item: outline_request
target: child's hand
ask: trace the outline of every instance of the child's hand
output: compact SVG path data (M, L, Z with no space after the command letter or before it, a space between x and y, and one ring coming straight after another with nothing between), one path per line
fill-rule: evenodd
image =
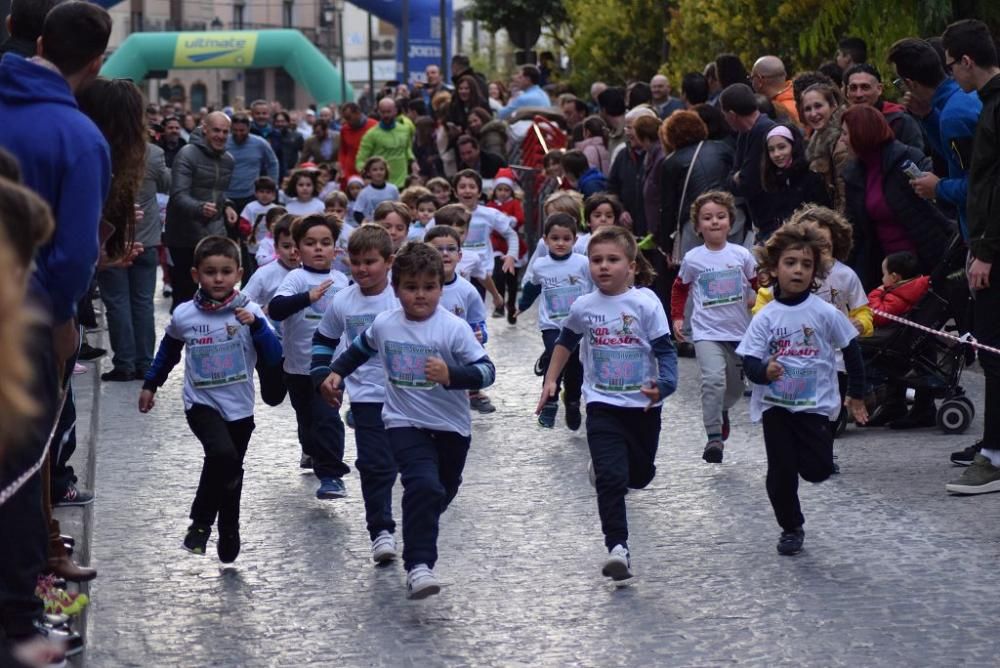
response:
M650 403L645 407L644 411L647 411L660 401L660 391L658 386L655 381L649 381L648 384L640 389L641 393L649 399Z
M155 394L152 390L144 389L140 393L138 403L138 408L141 413L147 413L155 406Z
M341 376L335 373L331 372L320 386L320 393L325 401L335 408L339 408L342 403L343 390L341 388L342 380Z
M482 344L483 340L483 334L482 330L478 328L474 330L474 334L477 341L481 344Z
M864 334L864 327L860 321L855 318L849 318L850 322L855 328L859 334Z
M511 274L515 273L515 258L509 255L504 257L502 264L502 271Z
M546 380L543 386L542 393L538 404L536 408L535 414L539 416L545 406L557 393L557 386L555 381Z
M310 290L309 293L310 302L314 303L320 299L333 284L332 279L328 279Z
M252 312L244 308L237 307L239 308L234 309L234 313L238 321L243 325L249 326L255 322L256 318Z
M450 384L450 377L448 367L443 359L431 357L427 361L425 367L425 375L427 379L446 387Z
M783 367L777 360L777 355L772 355L768 362L766 373L767 379L772 382L781 379L784 372Z
M673 321L673 333L674 337L677 342L684 342L685 338L682 332L684 320L682 319L678 319Z
M863 399L858 399L850 397L847 397L844 404L848 409L856 422L860 425L868 424L868 414L866 405Z

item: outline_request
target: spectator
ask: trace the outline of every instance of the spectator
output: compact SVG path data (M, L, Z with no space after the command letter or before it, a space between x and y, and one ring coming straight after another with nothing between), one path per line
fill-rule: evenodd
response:
M798 112L795 103L792 82L788 80L784 64L778 57L771 55L760 57L754 64L751 77L754 90L759 93L764 95L773 102L776 108L780 107L789 118L796 124L800 123Z
M855 65L867 63L867 45L863 39L855 37L844 37L838 43L838 48L835 59L835 63L842 71L846 71Z
M760 200L759 216L756 220L758 231L758 242L765 240L790 217L792 213L806 203L829 206L830 198L823 176L810 170L805 151L805 141L797 127L790 124L776 124L765 137L766 154L761 158L761 176L764 195Z
M231 122L231 131L225 148L235 161L226 195L237 212L242 211L245 206L254 199L255 183L259 176L264 175L268 176L277 182L279 167L277 158L266 139L250 133L251 120L245 115L236 113Z
M571 150L564 153L561 159L561 163L565 178L569 185L582 194L584 198L599 192L607 191L607 179L600 171L588 165L586 156L580 150Z
M657 74L652 77L649 83L649 87L651 92L651 103L661 119L665 119L675 111L685 108L684 102L675 97L671 96L671 87L668 78L662 74Z
M362 113L359 104L348 102L341 106L342 125L339 137L339 147L337 151L342 189L346 189L348 180L352 177L359 174L356 164L357 155L363 136L378 122Z
M360 170L371 156L380 156L387 161L389 168L389 181L401 190L410 171L410 164L414 158L412 148L412 134L410 128L397 120L397 109L394 99L384 98L378 102L377 107L380 119L379 123L370 129L362 138L355 162L356 169Z
M630 110L642 105L649 105L652 109L652 93L648 84L644 82L633 82L626 87L626 108Z
M734 151L736 146L736 135L726 120L725 115L717 106L710 103L704 103L695 106L692 111L696 112L708 128L708 139L715 141L721 141L725 143ZM719 189L725 189L725 186Z
M458 167L459 171L463 169L470 169L476 172L483 179L493 179L499 169L507 166L506 161L500 156L489 152L481 151L479 143L476 139L468 135L461 135L456 143L459 162Z
M607 147L609 131L607 126L601 118L595 115L586 118L583 124L583 140L576 143L574 147L582 151L587 158L590 167L598 169L602 174L607 175L610 170L610 160Z
M723 89L735 84L740 83L750 86L751 82L750 76L739 57L734 54L728 53L718 54L715 62L717 75L720 87L720 96Z
M444 169L441 157L438 151L434 135L435 127L435 122L433 118L425 116L415 120L416 131L414 137L413 149L414 157L418 165L420 173L425 179L430 179L435 177L444 176Z
M168 117L163 124L163 131L160 135L158 143L164 154L165 163L168 168L172 167L173 161L177 154L188 142L181 136L182 128L180 120L175 117Z
M828 84L818 83L805 89L802 95L800 116L811 133L806 149L806 156L811 170L823 176L834 208L841 213L844 209L844 191L843 172L850 158L848 148L845 142L841 141L841 121L844 110L843 101L838 88Z
M589 90L591 111L596 113L600 108L599 101L598 99L601 93L609 87L605 82L597 81L592 83Z
M645 152L635 137L634 128L634 121L643 115L655 118L655 113L649 107L641 107L630 111L625 116L625 142L617 152L612 151L612 165L608 178L608 191L617 196L625 210L622 217L622 224L630 227L637 234L646 228L642 198L642 189L644 173L643 166Z
M454 54L451 61L452 84L457 86L458 80L464 75L472 76L476 82L479 92L479 97L485 100L489 98L487 82L485 76L480 73L475 72L471 65L469 58L463 54Z
M278 183L300 162L299 157L304 148L305 140L292 124L290 115L284 111L277 111L273 116L273 123L269 139L271 147L278 159Z
M753 92L748 85L740 83L727 87L720 96L720 106L730 127L737 133L733 172L731 176L728 189L737 197L737 205L745 204L749 210L751 221L756 229L766 204L761 200L764 195L760 170L762 159L766 152L765 143L766 134L775 126L774 121L759 112Z
M490 108L494 114L498 113L508 102L510 96L507 88L501 80L495 80L488 83L488 95Z
M338 161L341 141L343 133L331 132L328 121L320 119L313 124L313 133L303 144L299 162L311 162L316 163Z
M661 197L660 186L662 167L665 154L659 135L661 123L658 118L648 115L637 117L633 124L636 144L645 152L643 164L641 189L644 213L643 218L645 225L643 229L633 229L636 236L640 237L650 234L656 236L660 220L660 211ZM658 267L656 262L654 268Z
M881 112L898 140L925 153L923 134L919 124L901 105L882 100L883 87L879 71L869 64L857 64L845 71L844 78L845 93L850 106L863 105L872 106Z
M689 72L683 76L681 86L681 94L680 98L685 109L690 109L696 105L708 102L710 94L709 82L703 74L695 72Z
M250 133L263 138L268 141L273 129L270 123L271 117L270 106L266 100L258 99L252 102L250 106L251 116Z
M467 121L467 134L478 139L482 128L492 120L490 114L484 108L478 107L470 112Z
M600 115L609 128L608 151L614 155L615 150L626 142L625 131L625 118L626 110L624 89L615 87L613 88L605 88L598 96L598 104L600 108Z
M836 62L832 61L826 61L819 66L818 71L819 72L825 75L838 86L842 87L844 82L843 80L844 70L838 66Z
M433 97L438 93L444 90L450 90L450 88L444 81L439 66L435 64L430 64L425 67L425 76L426 80L420 92L420 96L429 110ZM340 112L343 113L343 108Z
M587 117L588 109L586 103L572 95L568 95L560 100L560 107L566 122L567 129L571 132Z
M718 76L716 63L713 61L706 65L703 72L708 88L708 102L714 104L721 93L722 89Z
M522 92L501 109L498 113L499 118L507 120L518 108L527 107L547 107L551 105L548 96L539 85L541 77L539 69L533 65L522 65L514 75L514 83Z
M456 140L459 135L468 133L468 117L476 109L482 109L492 118L492 113L487 98L481 97L475 78L469 75L464 75L457 80L455 92L451 99L448 114L448 130Z
M802 95L806 89L815 84L824 84L838 87L830 77L819 71L808 71L797 74L792 81L792 89L797 112L808 137L810 132L808 126L805 122L802 112Z

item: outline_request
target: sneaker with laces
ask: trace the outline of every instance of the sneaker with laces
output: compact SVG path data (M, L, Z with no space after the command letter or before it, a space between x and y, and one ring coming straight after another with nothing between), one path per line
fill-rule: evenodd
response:
M729 413L726 409L722 413L721 441L726 442L730 436L731 428Z
M804 540L804 530L800 527L792 531L782 531L777 547L778 553L784 556L791 556L797 554L802 551Z
M630 553L625 545L620 544L615 546L609 551L609 555L602 568L602 575L611 578L614 583L623 583L633 578L633 574L630 569Z
M487 414L496 412L496 408L492 403L488 396L484 394L478 394L476 395L470 395L469 400L470 404L470 408L477 411L482 414Z
M538 417L538 424L546 428L550 429L554 428L556 416L558 411L558 403L554 401L547 402Z
M407 574L407 591L406 598L412 600L419 600L440 593L440 585L436 577L430 567L425 564L416 564Z
M223 529L219 528L219 534L217 540L217 553L221 562L226 564L233 563L239 554L241 545L240 540L240 536L238 527Z
M565 412L564 417L567 428L573 431L578 431L582 423L581 406L580 401L568 401L563 403Z
M93 493L87 490L79 488L74 483L70 483L67 487L63 495L58 499L53 501L53 506L83 506L88 505L94 501L94 497Z
M203 556L206 554L207 544L211 531L211 527L194 523L188 529L183 544L184 549L196 555Z
M383 530L372 540L371 549L373 561L377 564L383 564L393 561L397 556L395 537L388 530Z
M954 452L950 456L950 461L957 466L968 466L972 465L974 458L982 449L982 443L981 441L962 450Z
M320 478L321 483L316 492L316 498L326 500L344 498L346 495L346 489L343 482L340 478Z
M946 485L946 491L953 494L971 495L1000 492L1000 467L995 466L990 459L981 454L976 454L971 465L963 471L960 477Z
M718 464L723 462L724 444L722 440L712 439L707 442L702 457L705 462Z

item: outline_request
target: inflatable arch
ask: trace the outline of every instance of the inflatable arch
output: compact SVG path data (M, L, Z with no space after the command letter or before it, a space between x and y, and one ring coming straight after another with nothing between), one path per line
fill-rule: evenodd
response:
M101 69L101 75L111 78L127 78L137 82L143 80L149 71L179 69L244 68L282 67L300 84L306 88L319 104L342 103L341 73L331 63L300 31L291 29L280 30L141 33L133 33L114 52ZM354 100L353 90L348 83L346 87L347 100Z

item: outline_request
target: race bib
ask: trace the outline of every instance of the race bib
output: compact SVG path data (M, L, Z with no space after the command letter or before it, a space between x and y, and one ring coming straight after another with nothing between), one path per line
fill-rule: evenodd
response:
M783 376L779 379L770 383L764 391L762 401L771 405L787 407L815 407L817 403L817 374L815 368L791 368L785 367Z
M567 286L545 289L543 295L549 317L554 320L560 320L569 315L571 305L582 295L583 290L581 285L570 285Z
M646 374L647 353L641 349L619 349L593 348L591 351L592 367L595 377L594 388L601 391L619 393L639 391L646 382Z
M349 341L353 341L359 335L367 329L375 319L376 314L360 314L346 316L345 321L346 329Z
M697 278L702 297L702 307L711 308L741 302L744 298L741 269L737 268L703 272Z
M248 376L242 341L239 337L231 340L219 343L189 346L187 352L187 363L190 370L192 383L195 388L205 388L218 387L245 381Z
M462 245L463 251L476 250L480 250L486 247L489 237L489 231L488 226L484 223L472 223L469 227L466 237Z
M433 347L410 343L387 341L385 345L385 352L384 367L388 370L389 381L395 386L400 388L426 390L432 388L437 384L426 379L425 369L428 358L437 356L437 350Z

